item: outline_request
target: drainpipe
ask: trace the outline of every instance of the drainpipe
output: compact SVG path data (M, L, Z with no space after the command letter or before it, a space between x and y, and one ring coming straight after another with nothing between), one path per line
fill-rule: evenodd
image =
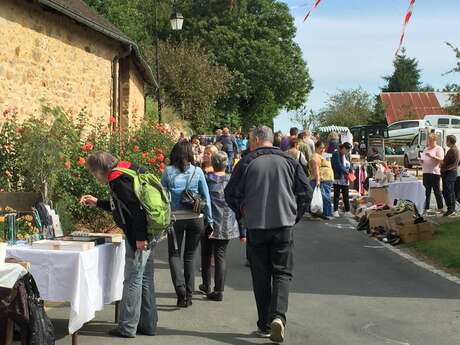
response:
M133 46L129 45L127 50L120 55L115 55L112 61L112 112L114 117L117 118L117 124L114 125L119 124L120 120L120 85L119 80L120 82L119 73L120 75L119 67L119 63L120 59L123 59L131 55L132 51L132 47ZM118 74L117 71L117 65L118 67Z

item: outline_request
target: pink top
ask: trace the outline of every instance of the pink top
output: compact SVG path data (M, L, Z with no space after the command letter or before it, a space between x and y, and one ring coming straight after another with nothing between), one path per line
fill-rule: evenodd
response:
M440 162L432 158L426 156L426 153L430 153L433 156L435 156L441 159L444 159L444 151L442 147L437 145L434 148L430 149L427 147L423 152L421 156L422 164L422 169L423 173L425 173L439 175L441 174L440 167Z

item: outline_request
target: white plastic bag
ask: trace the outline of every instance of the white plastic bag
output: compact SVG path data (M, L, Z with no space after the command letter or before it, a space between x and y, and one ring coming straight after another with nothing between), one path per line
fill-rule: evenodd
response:
M323 201L321 191L319 186L316 186L313 193L310 209L310 212L314 214L322 214L323 212Z

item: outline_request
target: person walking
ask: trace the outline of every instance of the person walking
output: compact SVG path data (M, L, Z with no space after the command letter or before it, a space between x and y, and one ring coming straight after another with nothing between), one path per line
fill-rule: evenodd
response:
M339 205L340 194L342 194L343 203L344 203L345 216L351 217L350 209L349 194L349 187L348 174L352 173L351 163L348 161L347 156L349 154L352 147L350 143L347 142L339 145L339 150L334 152L332 156L332 166L334 174L334 180L333 187L334 195L333 202L334 206L334 210L333 217L339 217L338 207Z
M308 176L308 162L302 151L300 149L300 145L298 139L292 139L290 142L289 148L287 152L293 159L297 160L302 167L307 176Z
M290 136L284 137L281 141L280 145L280 149L283 151L287 151L288 150L290 141L297 138L299 132L298 128L294 127L293 126L290 130Z
M235 151L236 153L238 149L237 144L235 139L231 134L230 136L229 129L225 127L222 131L222 135L221 136L218 140L222 145L222 149L221 150L227 153L228 158L227 173L231 174L233 170L233 162L235 155Z
M241 237L234 212L228 206L225 200L224 190L230 178L225 172L227 165L228 158L226 152L220 151L212 155L212 161L214 172L207 175L207 181L211 197L211 201L213 216L213 228L208 230L203 237L202 244L202 275L203 283L198 288L206 294L208 299L215 301L222 301L225 283L226 267L226 250L230 240ZM214 256L214 291L211 292L211 265Z
M331 162L325 158L324 158L326 147L323 141L320 140L315 143L315 152L312 157L309 163L310 165L310 171L312 176L312 180L310 182L312 188L319 187L321 191L323 202L323 217L328 219L332 217L331 190L334 178L334 174L331 166Z
M331 154L338 149L340 142L340 137L339 133L335 132L331 132L328 136L328 145L326 151L327 153Z
M191 138L192 149L194 154L194 160L196 165L199 166L202 164L203 155L205 147L202 145L200 139L198 135L193 135Z
M118 327L108 332L111 336L126 338L134 338L137 333L152 336L156 335L158 317L156 303L154 281L154 249L155 241L147 232L147 215L135 194L132 177L113 169L118 168L125 168L144 173L145 169L126 161L120 161L108 152L98 152L88 157L86 167L95 178L102 184L109 184L111 200L99 200L91 195L84 195L81 199L80 204L96 207L111 212L114 220L118 227L122 229L126 237L126 247L123 290L120 308Z
M457 171L459 164L459 153L458 149L456 145L456 137L452 135L448 135L446 138L446 143L449 148L447 152L441 165L442 186L442 190L447 209L446 213L444 213L444 216L455 216L455 201L456 203L455 185L457 177Z
M293 227L302 217L311 199L311 193L305 173L297 161L279 149L273 146L273 132L269 127L264 126L253 129L250 136L250 152L239 162L225 190L225 198L227 203L247 229L247 244L249 259L258 314L258 336L269 337L272 341L280 342L284 340L289 291L293 268Z
M307 162L310 160L314 151L314 142L310 139L309 138L307 132L303 132L298 135L298 139L299 149L301 151Z
M194 265L197 248L204 230L204 213L208 226L212 227L213 222L209 191L202 168L194 166L194 160L191 142L184 141L176 144L173 148L170 155L170 162L162 176L161 183L171 194L171 206L174 222L173 228L168 234L168 254L172 280L177 296L177 306L184 308L192 305L192 296L194 291L195 271ZM181 261L183 241L184 242L183 261ZM193 198L193 205L189 204Z
M421 156L423 179L423 183L426 190L425 208L425 212L430 209L431 189L434 192L438 208L438 212L443 212L443 200L440 188L440 183L441 175L440 164L444 158L444 150L437 143L437 135L431 132L428 136L428 145L423 152Z

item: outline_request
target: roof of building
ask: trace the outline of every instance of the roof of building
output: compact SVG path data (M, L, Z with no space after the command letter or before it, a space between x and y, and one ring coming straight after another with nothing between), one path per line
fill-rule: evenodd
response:
M417 118L419 119L423 119L425 115L436 114L447 114L444 108L448 105L449 93L435 92L384 92L380 94L381 99L385 106L386 112L386 117L388 124L390 124L397 121Z
M81 24L90 28L129 47L134 56L136 64L142 73L145 80L151 84L157 85L152 70L142 55L138 46L136 43L109 21L97 13L82 0L37 0L37 2L44 6L70 18Z

